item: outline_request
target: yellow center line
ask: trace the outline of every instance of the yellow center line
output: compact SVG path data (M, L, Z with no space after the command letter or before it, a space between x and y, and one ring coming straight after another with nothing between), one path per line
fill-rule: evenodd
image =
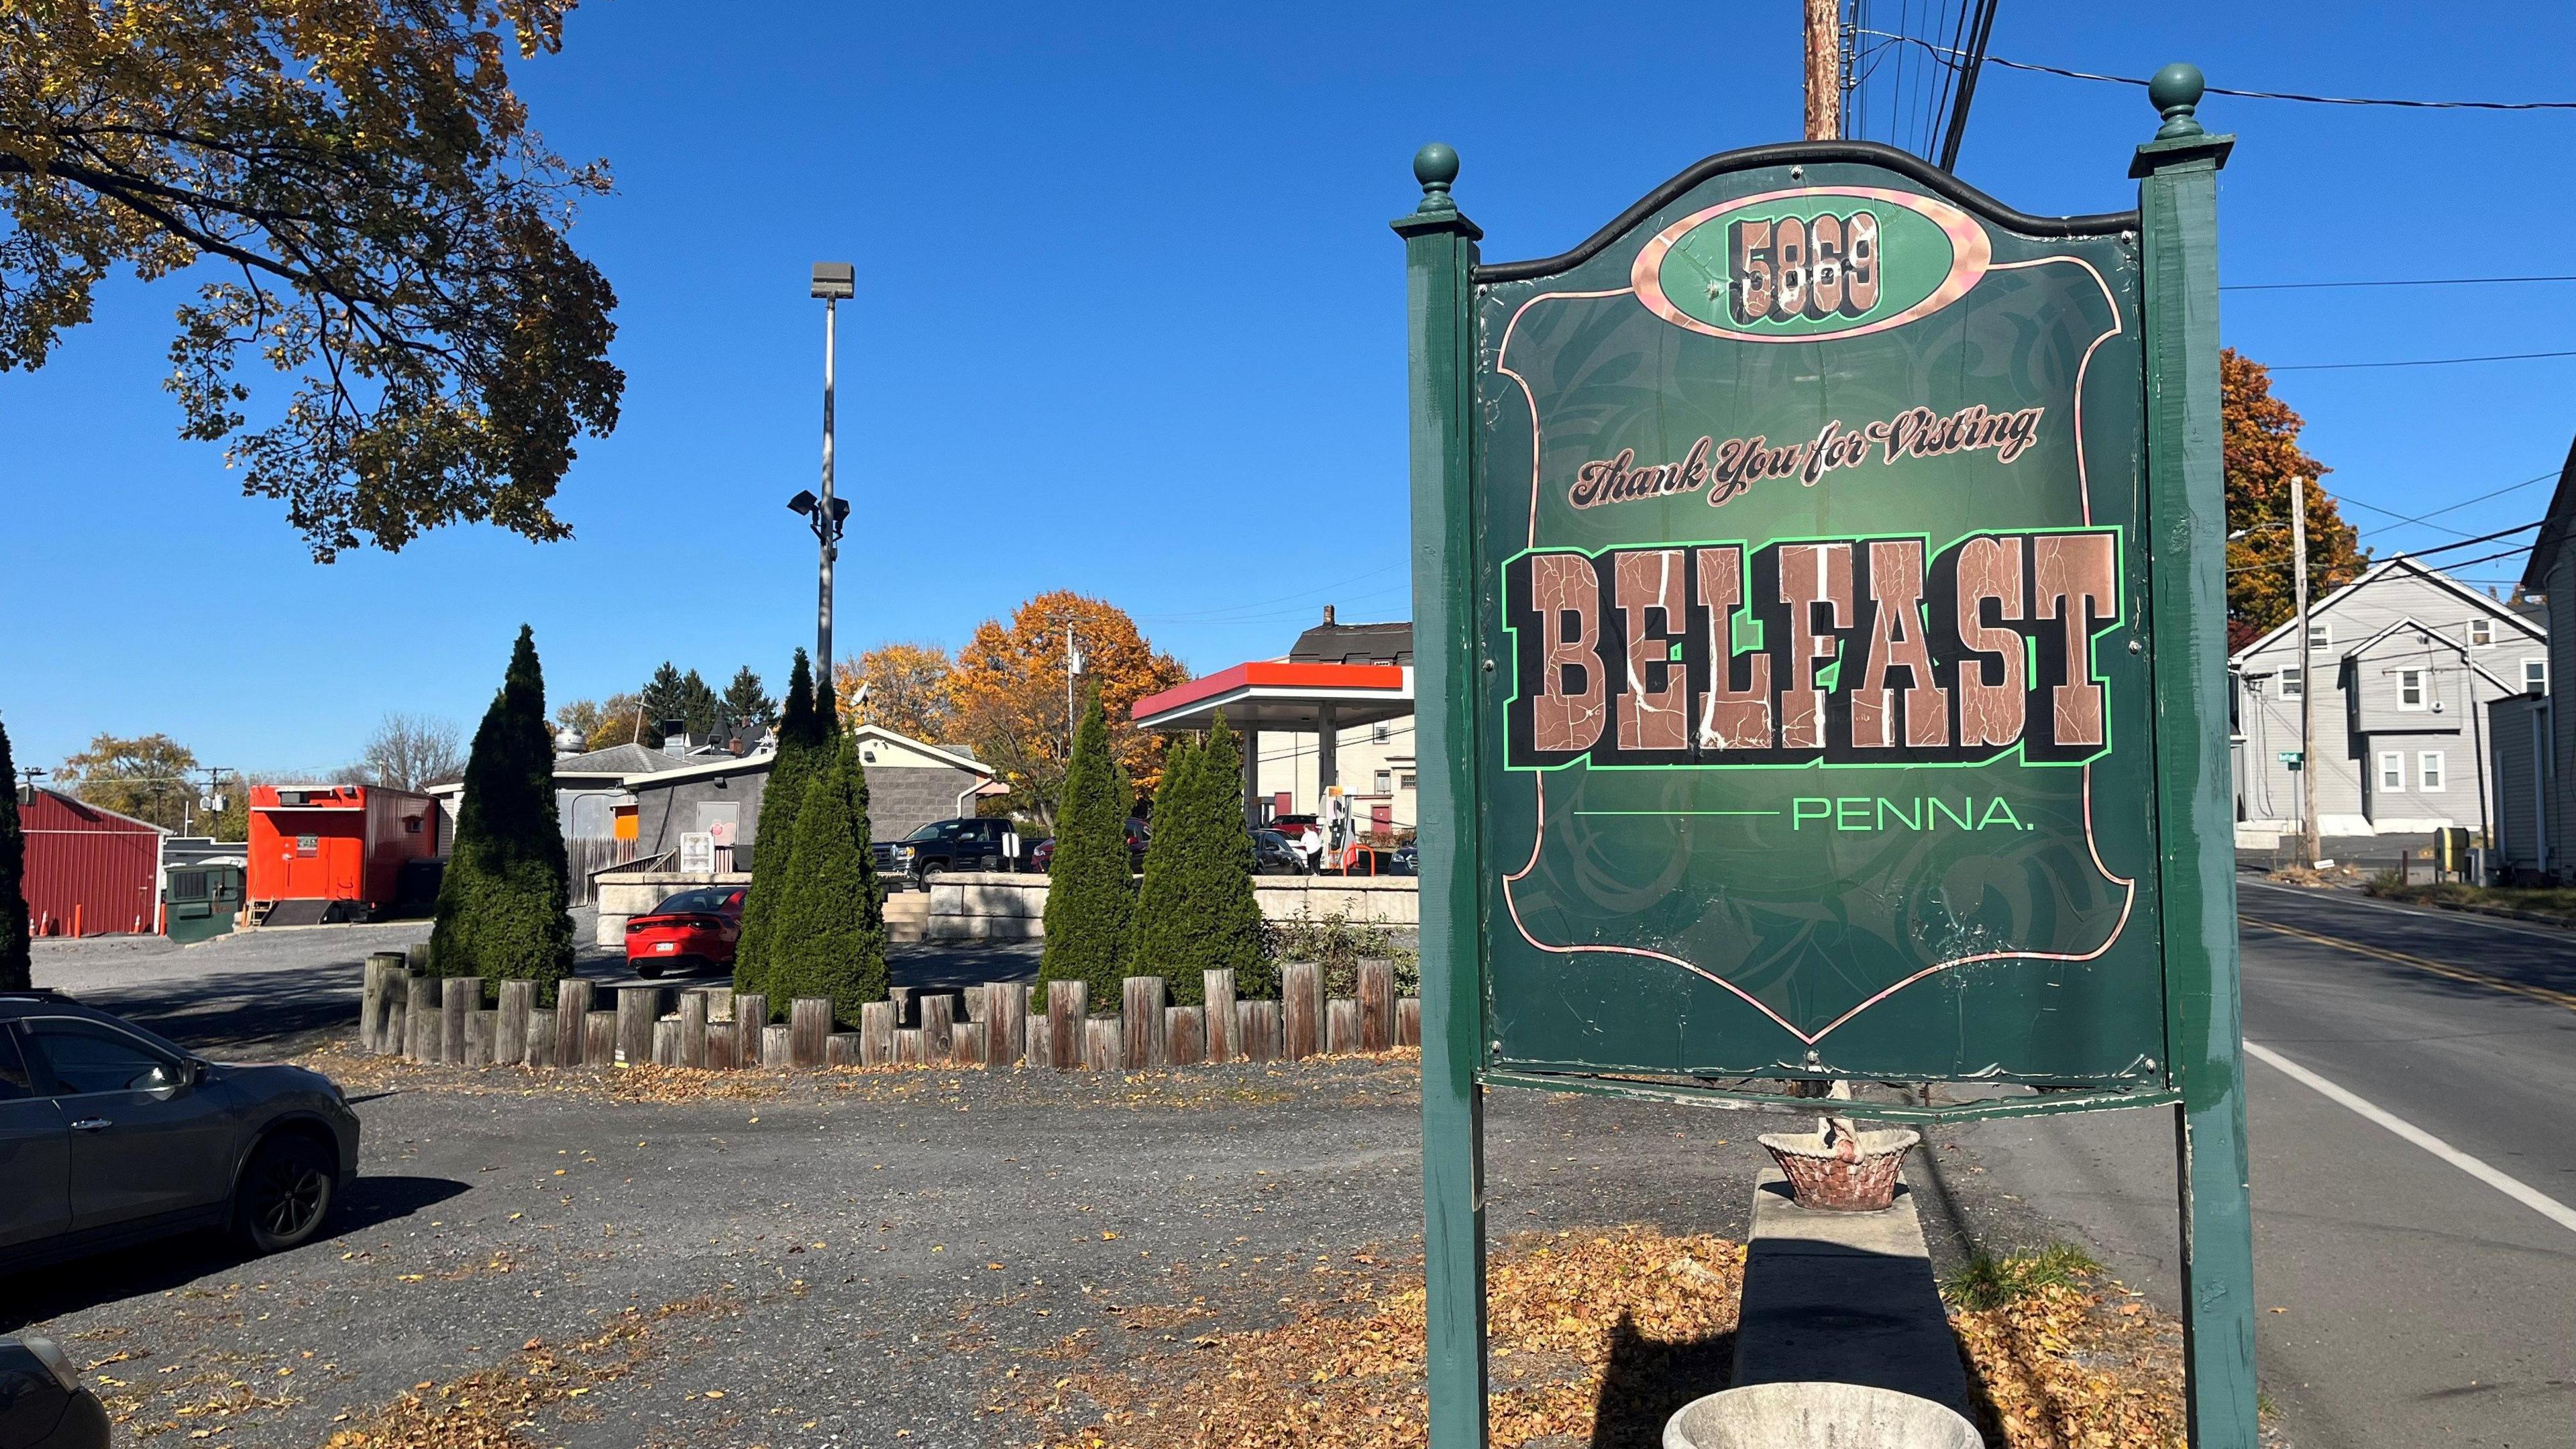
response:
M2243 923L2337 949L2349 951L2456 980L2519 995L2576 1011L2576 994L2521 983L2432 961L2418 956L2378 948L2345 939L2315 933L2270 919L2239 914Z

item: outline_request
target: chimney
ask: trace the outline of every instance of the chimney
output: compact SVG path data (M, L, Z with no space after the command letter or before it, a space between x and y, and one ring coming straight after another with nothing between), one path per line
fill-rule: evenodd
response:
M664 736L663 749L665 754L674 757L685 757L690 749L690 741L686 731L686 722L683 718L660 721L660 729Z
M1322 617L1322 624L1327 627L1332 627L1336 625L1336 613L1334 604L1327 603L1323 606Z

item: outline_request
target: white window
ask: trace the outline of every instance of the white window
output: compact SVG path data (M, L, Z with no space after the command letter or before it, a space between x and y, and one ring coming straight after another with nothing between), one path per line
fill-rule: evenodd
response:
M2331 629L2329 623L2313 621L2307 627L2308 641L2310 648L2322 648L2329 647L2331 642Z
M2493 641L2493 620L2480 615L2469 620L2469 640L2472 646L2478 648L2492 647Z
M2543 658L2528 658L2522 661L2524 687L2527 694L2544 694L2548 693L2547 660Z
M1393 771L1381 769L1375 772L1373 793L1381 796L1393 794L1394 785Z
M2406 710L2422 710L2425 705L2425 671L2418 669L2403 669L2398 671L2399 699L2399 708Z
M2285 701L2303 698L2303 671L2297 666L2283 666L2276 678L2276 697Z
M2419 793L2442 793L2445 787L2444 751L2423 751L2418 754L2417 788Z
M1412 790L1417 788L1417 780L1415 774L1407 773L1399 777L1399 788L1406 790Z
M2403 753L2399 751L2385 751L2378 754L2378 784L2380 789L2387 791L2403 791L2405 787L2405 766Z

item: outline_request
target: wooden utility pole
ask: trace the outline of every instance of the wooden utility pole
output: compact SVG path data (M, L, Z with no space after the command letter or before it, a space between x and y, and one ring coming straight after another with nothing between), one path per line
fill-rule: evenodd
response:
M2292 477L2292 533L2296 631L2300 676L2300 863L2314 868L2320 852L2317 814L2316 768L2312 750L2314 715L2314 685L2312 669L2305 514L2306 478Z
M1804 0L1805 34L1805 136L1809 141L1841 139L1841 92L1838 0Z

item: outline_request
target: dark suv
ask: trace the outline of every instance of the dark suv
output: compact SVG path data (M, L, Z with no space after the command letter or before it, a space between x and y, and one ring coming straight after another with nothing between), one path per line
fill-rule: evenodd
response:
M230 1228L260 1253L293 1248L318 1235L357 1168L360 1127L338 1086L321 1074L295 1066L217 1064L56 991L0 991L0 1183L0 1271L205 1226Z
M882 875L902 875L914 885L926 889L929 877L941 871L1010 871L1020 869L1021 845L1012 822L1002 818L956 818L926 824L896 843L876 846L877 866Z

